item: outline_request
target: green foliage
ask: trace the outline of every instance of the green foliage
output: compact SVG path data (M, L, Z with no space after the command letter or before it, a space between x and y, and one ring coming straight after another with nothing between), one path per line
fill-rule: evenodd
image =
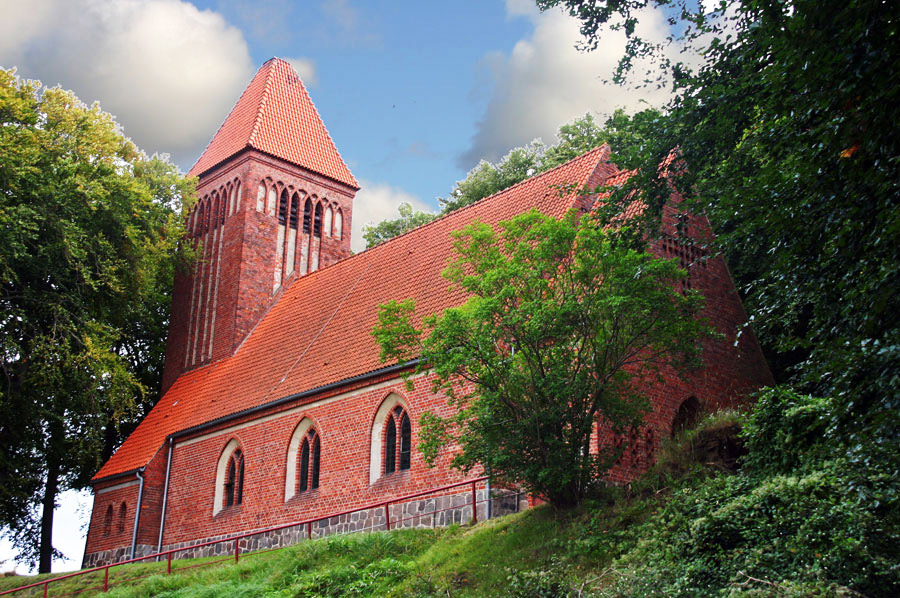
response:
M656 109L647 109L630 116L618 108L601 127L590 113L561 126L557 134L558 143L548 147L537 141L523 147L513 149L496 164L483 160L469 172L464 180L459 181L447 197L438 199L443 215L501 191L530 177L560 165L604 143L611 144L611 160L622 168L632 168L637 165L663 116ZM437 215L415 210L406 202L399 207L400 217L383 221L375 225L363 227L363 234L369 248L433 220Z
M543 170L542 166L543 144L535 142L524 147L513 149L496 165L483 160L472 170L463 181L459 181L447 197L438 199L443 214L473 203L509 187Z
M80 103L71 93L57 88L41 90L39 83L17 79L13 71L0 71L0 274L2 280L0 338L4 383L0 388L0 523L29 562L37 560L39 543L42 571L49 568L52 509L58 489L83 488L119 438L118 425L133 421L158 390L172 276L181 255L177 245L184 231L178 207L192 197L193 189L165 160L146 157L123 135L110 115Z
M598 483L619 452L589 451L590 436L598 416L616 431L638 422L647 402L631 385L636 372L643 377L652 375L664 363L682 372L699 364L699 339L710 333L698 316L703 300L695 291L680 295L673 286L684 274L675 263L627 248L589 216L578 222L573 214L558 221L532 211L498 224L499 231L479 221L454 234L455 256L443 275L469 298L464 304L424 318L425 332L414 327L412 302L383 305L373 334L382 348L382 360L403 361L420 354L419 371L433 370L436 375L435 391L444 391L455 413L445 419L429 413L421 418L420 449L430 463L449 442L461 447L452 464L463 471L481 465L501 480L519 483L558 506L577 504Z
M425 598L474 596L640 598L647 596L698 597L703 596L881 598L895 597L900 589L900 524L896 456L876 472L862 472L845 458L847 448L820 437L818 450L801 450L795 463L759 467L772 452L815 444L811 436L798 444L786 438L810 421L807 412L835 410L835 402L778 389L767 391L748 417L733 411L713 413L669 443L654 471L627 487L600 487L576 509L561 511L541 507L471 526L328 537L272 552L243 554L240 564L196 569L197 561L176 561L175 576L151 575L165 571L165 562L123 567L110 580L149 578L134 587L116 588L109 594L114 598L157 596L185 598L240 596L292 597L347 596L385 596ZM735 474L724 474L693 452L696 440L716 434L746 420L744 435L748 448L747 465ZM74 578L56 589L63 594L102 583L102 576L89 580ZM0 579L0 591L31 582L32 578ZM765 440L780 437L771 447Z
M370 248L394 237L432 221L437 215L427 212L414 210L410 203L403 202L398 208L400 217L396 219L386 219L375 225L367 225L363 227L363 237L366 242L366 247Z
M689 168L681 170L677 184L711 220L779 379L790 379L805 391L839 400L828 434L855 434L858 446L881 447L900 434L900 293L900 264L896 249L900 233L900 168L900 134L900 89L893 77L900 55L900 20L890 4L874 0L855 2L799 0L727 0L714 4L679 1L584 2L580 0L537 0L540 7L563 6L582 21L587 46L595 47L605 24L625 30L630 41L620 63L619 78L623 81L638 58L649 58L658 68L647 77L637 72L637 79L666 78L674 84L675 96L642 158L644 176L633 181L653 208L659 209L669 190L651 175L661 160L676 145ZM665 10L673 24L671 40L660 45L639 37L634 25L647 4ZM671 61L673 43L702 57L696 67ZM623 203L630 189L623 189L618 198Z

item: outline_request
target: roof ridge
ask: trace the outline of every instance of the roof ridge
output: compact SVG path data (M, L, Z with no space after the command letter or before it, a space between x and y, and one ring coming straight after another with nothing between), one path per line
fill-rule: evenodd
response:
M361 255L370 251L404 237L415 231L421 230L454 214L461 213L499 195L506 193L524 184L535 180L587 157L591 154L599 151L610 144L604 143L546 171L541 172L531 176L492 194L467 205L443 214L438 213L437 217L427 223L406 231L400 234L350 257L355 257L355 255ZM346 258L336 264L344 261L351 258ZM593 173L588 173L588 177Z
M267 106L270 86L273 79L274 67L275 62L279 60L276 56L265 62L264 66L268 65L268 71L266 75L266 79L252 128L247 143L250 147L255 147L255 139L259 129L262 120L263 114Z

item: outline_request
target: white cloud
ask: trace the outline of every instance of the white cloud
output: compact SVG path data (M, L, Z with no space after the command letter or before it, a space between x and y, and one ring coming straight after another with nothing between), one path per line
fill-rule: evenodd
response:
M253 66L243 34L216 13L180 0L37 0L26 2L4 2L4 17L0 22L0 65L18 68L20 76L39 79L46 85L57 85L73 90L84 102L99 101L105 110L115 115L127 134L146 152L167 152L185 169L192 164L223 120L252 75Z
M366 244L362 234L362 226L375 224L386 219L399 217L398 207L402 203L410 203L415 210L424 211L431 211L430 207L424 203L417 197L399 188L383 183L376 183L360 180L361 189L357 193L354 200L352 216L351 249L355 252L364 251Z
M517 42L510 54L493 53L484 57L481 66L492 74L493 86L485 113L478 123L469 148L460 156L459 165L469 169L483 157L494 162L507 153L510 148L523 145L536 138L552 144L559 126L589 112L605 115L620 107L633 110L646 106L641 100L660 107L669 98L668 91L653 89L634 90L602 81L611 76L625 47L625 33L608 31L603 33L600 46L592 52L581 52L574 46L583 39L579 31L579 21L558 10L539 13L532 2L521 0L508 0L506 7L508 18L529 18L535 27L530 37ZM662 41L668 32L663 13L649 8L639 18L638 33L653 40Z
M296 58L284 58L297 72L304 84L308 87L316 87L318 84L316 65L312 59L301 57Z

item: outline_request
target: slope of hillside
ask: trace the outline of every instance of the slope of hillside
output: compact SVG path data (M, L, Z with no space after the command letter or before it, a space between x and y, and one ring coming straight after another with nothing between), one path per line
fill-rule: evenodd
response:
M506 596L511 598L689 596L754 596L886 597L900 595L900 493L890 450L881 461L860 466L841 458L842 448L825 447L815 425L829 409L829 401L776 390L763 395L749 418L733 413L717 414L664 446L656 468L628 488L608 488L574 511L556 512L546 506L471 526L335 536L261 554L246 554L239 563L187 569L198 562L180 561L177 575L153 575L153 564L132 571L129 576L150 575L136 586L115 588L107 595L131 598L161 596L172 598L386 596L437 597ZM86 587L82 582L53 590L54 596ZM0 579L0 591L25 580Z

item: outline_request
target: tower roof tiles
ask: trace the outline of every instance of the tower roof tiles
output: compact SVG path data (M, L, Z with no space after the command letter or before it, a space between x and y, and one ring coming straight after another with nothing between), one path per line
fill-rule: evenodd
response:
M246 148L253 148L358 189L359 185L344 162L322 121L300 78L290 64L282 59L273 58L262 65L200 157L189 172L189 176L198 176Z

